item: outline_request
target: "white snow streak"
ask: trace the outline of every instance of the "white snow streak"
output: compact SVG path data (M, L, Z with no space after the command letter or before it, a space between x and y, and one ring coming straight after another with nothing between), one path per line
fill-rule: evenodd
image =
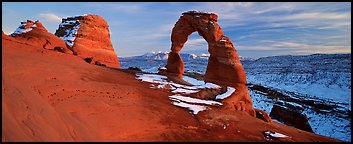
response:
M222 105L222 103L216 101L208 100L203 100L195 98L187 97L179 95L173 95L168 97L179 100L190 103L204 104L211 105Z
M216 99L224 99L232 95L232 93L234 93L236 89L232 87L227 87L227 91L224 93L216 96Z
M271 137L280 138L288 138L290 137L280 133L267 131L266 133L265 131L265 134L271 136Z
M179 102L173 101L172 104L180 107L187 108L191 111L194 115L201 111L206 110L207 108L206 106L196 105L186 103L182 102Z

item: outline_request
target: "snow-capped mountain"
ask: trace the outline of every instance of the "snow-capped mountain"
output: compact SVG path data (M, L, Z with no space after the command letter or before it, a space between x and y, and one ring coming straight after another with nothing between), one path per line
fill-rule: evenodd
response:
M245 57L239 56L240 61L255 61L256 59L248 57Z
M138 56L126 57L122 57L122 59L137 59L154 60L167 60L169 52L167 51L163 52L161 51L155 52L154 51ZM200 54L200 55L184 53L180 53L181 57L183 60L184 61L192 60L197 59L208 59L210 55L208 54ZM256 60L252 58L239 56L240 61L241 60L246 60L252 61ZM120 57L119 59L121 59Z
M346 141L351 141L351 54L312 54L314 55L290 56L292 55L264 57L257 59L239 57L246 72L247 82L251 85L259 85L281 93L291 100L292 104L300 105L305 109L301 112L306 115L312 128L315 133L335 138ZM166 65L168 52L157 52L134 57L119 58L122 68L135 67L140 67L143 71L154 72L158 72L158 68ZM209 55L205 54L197 55L185 54L181 54L184 64L185 72L196 72L204 75L206 69ZM262 109L270 114L273 104L279 100L269 98L266 94L249 88L249 92L253 100L253 107ZM324 108L318 109L313 104Z
M150 52L145 54L141 56L137 56L138 58L152 60L167 60L168 58L168 53L170 52L165 51L167 52L163 52L160 51L156 52Z

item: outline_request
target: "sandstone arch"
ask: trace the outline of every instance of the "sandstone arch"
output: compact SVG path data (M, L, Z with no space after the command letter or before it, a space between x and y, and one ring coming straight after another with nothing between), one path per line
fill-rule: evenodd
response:
M193 32L197 31L208 43L208 51L210 54L206 71L205 77L205 81L212 82L225 85L242 84L246 84L246 77L245 72L241 63L240 62L237 52L229 38L225 36L221 28L217 23L218 16L216 14L203 12L191 11L187 11L189 12L184 12L175 25L172 31L171 40L172 42L171 51L169 54L168 61L166 66L167 72L177 75L181 77L184 72L184 65L183 61L180 56L180 52L188 38Z

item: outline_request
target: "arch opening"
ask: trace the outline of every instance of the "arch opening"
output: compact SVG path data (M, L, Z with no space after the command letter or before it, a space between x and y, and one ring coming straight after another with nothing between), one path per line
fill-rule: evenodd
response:
M196 75L201 78L200 76L205 74L206 68L207 68L208 58L209 53L208 53L207 49L208 45L204 38L199 35L195 32L193 32L189 37L180 52L182 59L184 62L184 73L187 74Z

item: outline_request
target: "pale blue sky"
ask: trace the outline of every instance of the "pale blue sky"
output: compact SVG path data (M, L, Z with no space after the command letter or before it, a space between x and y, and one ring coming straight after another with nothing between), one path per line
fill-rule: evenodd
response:
M230 38L241 56L256 58L260 57L278 55L297 55L317 53L351 53L351 3L277 3L269 3L219 2L138 2L134 3L122 2L93 2L2 2L2 29L6 34L10 34L19 26L20 22L29 19L42 21L43 25L53 34L63 18L70 16L81 15L89 13L100 15L108 22L114 49L119 57L139 55L152 51L169 51L171 44L170 37L172 28L182 12L192 10L214 12L219 15L219 19L218 23L222 28L226 36ZM189 38L182 51L184 53L194 53L196 54L207 53L207 43L195 32Z

